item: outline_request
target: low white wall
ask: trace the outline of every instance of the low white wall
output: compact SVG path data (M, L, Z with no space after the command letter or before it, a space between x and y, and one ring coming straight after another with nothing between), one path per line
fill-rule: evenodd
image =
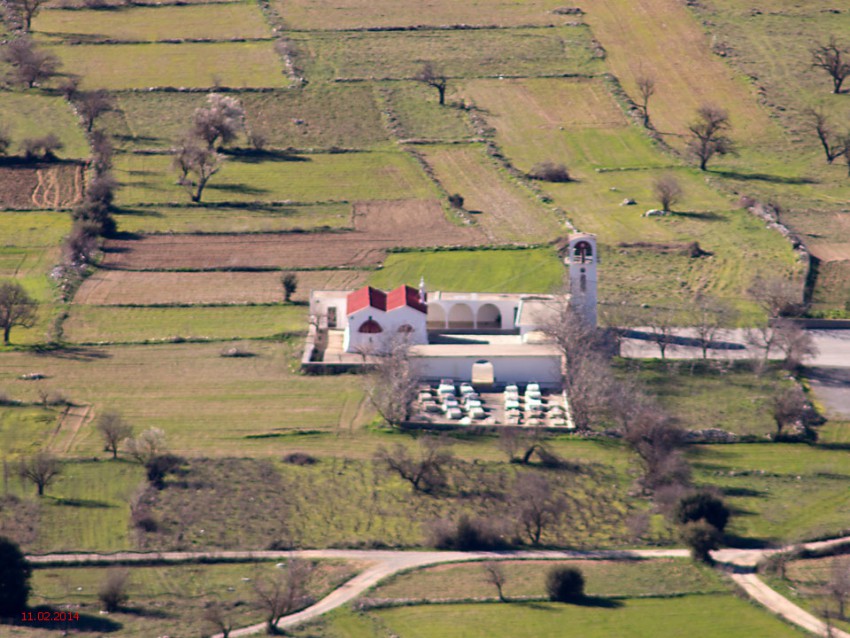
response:
M534 381L547 386L560 386L560 358L556 355L549 356L509 357L490 357L485 359L494 365L495 384L513 383L526 383ZM429 380L444 378L451 378L457 381L471 381L472 365L482 359L475 357L411 357L411 368L418 377Z

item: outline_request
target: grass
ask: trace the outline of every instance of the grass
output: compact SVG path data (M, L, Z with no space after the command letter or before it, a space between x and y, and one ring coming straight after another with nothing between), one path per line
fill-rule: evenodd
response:
M305 332L307 327L307 311L303 306L286 305L187 307L119 307L74 305L64 325L64 338L72 343L134 343L146 341L168 341L176 338L225 340L245 338L270 337L276 335Z
M550 241L563 234L564 229L553 212L535 200L532 192L505 171L478 146L424 146L420 151L442 185L450 193L458 193L464 197L464 206L489 238L498 241Z
M556 565L578 567L585 578L585 591L589 596L618 597L676 596L687 594L724 592L728 588L716 572L688 561L673 559L660 559L628 562L586 560L572 561L499 561L507 579L504 590L505 597L531 597L546 598L544 573ZM484 571L480 563L467 564L447 564L401 574L382 583L368 594L368 598L411 599L441 599L490 598L495 596L496 590L484 577Z
M302 0L287 2L277 1L286 24L295 29L318 30L324 29L333 30L374 27L413 26L423 25L438 26L450 24L515 26L559 24L575 20L576 16L561 16L553 14L552 10L561 6L558 0L533 0L529 2L517 3L500 0L496 2L485 2L476 1L461 3L445 0L430 3L426 8L411 0L380 0L365 6L353 0L321 0L317 2Z
M43 446L44 442L56 429L58 414L57 410L47 409L30 405L0 407L0 436L4 457L13 457L19 454L35 453Z
M85 42L90 43L106 40L115 41L151 42L182 39L225 40L235 38L268 39L272 36L269 28L257 6L249 3L230 3L232 4L159 7L127 7L112 11L94 10L51 10L40 12L33 22L33 31L49 40Z
M232 158L226 161L220 172L211 179L204 193L203 201L211 203L225 202L284 201L312 202L345 201L376 199L429 198L434 196L433 186L412 159L401 152L389 151L336 154L322 154L255 162L249 158ZM122 155L117 157L115 174L122 186L118 196L120 204L188 202L189 198L185 190L176 184L176 174L171 169L171 157L163 155Z
M242 93L237 96L246 112L246 123L249 130L265 135L269 148L367 148L386 142L388 135L382 124L372 87L367 85L310 85L305 87L258 93ZM166 149L171 147L191 124L193 111L205 103L207 97L192 93L154 92L139 93L124 92L116 94L119 110L105 115L99 121L112 133L123 148L145 148ZM238 145L248 146L244 135L237 140Z
M117 210L114 215L120 230L133 233L233 233L272 232L298 230L347 228L351 226L351 206L347 204L319 204L299 206L243 206L239 207L217 206L157 206L122 208Z
M338 612L317 628L310 628L310 635L319 637L368 636L368 627L376 625L401 638L426 638L450 635L460 638L499 638L503 636L551 638L564 635L565 626L572 633L590 638L622 637L637 638L671 638L693 633L709 638L741 638L755 635L781 637L801 636L799 632L755 606L730 594L709 594L673 598L625 599L621 606L604 604L568 605L553 603L462 605L430 605L389 609L355 615L350 612ZM359 633L350 632L350 625L358 626Z
M292 39L300 49L307 75L315 79L411 79L421 68L424 60L431 60L450 77L490 77L495 76L591 73L599 70L601 65L592 58L590 51L590 31L583 26L545 29L477 30L445 30L405 32L363 32L293 34ZM511 56L503 55L506 50L511 50Z
M63 98L31 92L23 93L0 91L0 110L3 114L3 123L11 139L10 153L17 153L20 143L27 138L41 137L47 133L54 133L65 147L56 153L63 158L85 158L89 156L90 150L84 135L78 125L77 119L70 105Z
M169 635L175 638L209 635L214 628L203 620L205 605L214 604L220 606L238 627L264 621L264 612L257 602L253 586L254 580L273 578L281 571L272 563L241 563L237 564L134 567L129 569L128 600L125 608L104 617L118 625L121 636ZM79 623L71 623L72 627L96 623L101 604L96 595L110 571L106 568L35 569L31 603L38 605L58 606L70 605L87 619ZM320 598L355 574L353 566L332 561L314 562L308 591L315 598ZM34 637L55 635L55 626L38 631L10 629L12 635Z
M428 288L432 290L459 291L546 293L562 287L564 269L553 249L541 248L539 249L477 251L432 251L391 254L387 258L382 269L374 273L369 280L369 284L386 290L404 283L417 286L421 277L425 277Z
M825 610L829 610L832 615L832 623L834 627L845 630L850 629L850 622L846 618L842 621L837 619L837 605L834 599L824 593L825 588L833 577L834 571L838 569L847 569L847 557L828 557L816 559L803 559L790 561L786 566L785 580L777 575L768 578L769 584L787 598L823 620Z
M474 133L467 113L461 109L439 105L437 94L432 88L413 82L393 82L382 84L379 90L396 120L395 124L403 138L448 141L468 140ZM456 92L456 87L449 94L450 103Z
M49 46L45 48L59 57L66 73L71 72L83 77L82 87L88 89L100 88L114 90L168 87L205 88L219 86L234 88L249 88L260 87L281 88L289 84L281 62L274 50L271 42L237 42L233 43L131 44L103 45Z

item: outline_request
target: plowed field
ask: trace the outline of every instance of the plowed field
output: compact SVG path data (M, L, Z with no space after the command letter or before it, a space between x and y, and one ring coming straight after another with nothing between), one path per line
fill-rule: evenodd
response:
M5 166L0 166L0 207L7 209L49 209L66 208L73 205L81 199L83 186L83 166L72 163L38 165L34 164Z

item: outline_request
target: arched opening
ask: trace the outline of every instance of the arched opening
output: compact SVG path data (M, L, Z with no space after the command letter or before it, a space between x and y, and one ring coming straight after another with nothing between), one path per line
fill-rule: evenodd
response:
M494 304L484 304L479 309L477 313L477 329L500 329L502 325L501 311Z
M383 332L382 328L379 323L370 318L361 325L358 331L359 333L368 334L377 334Z
M398 328L398 332L401 333L406 334L410 334L414 332L416 330L409 324L403 324Z
M593 252L592 245L587 241L582 240L577 242L574 246L573 251L574 261L581 263L588 263L592 260Z
M426 321L427 321L427 329L442 329L446 328L446 314L443 307L433 302L428 304Z
M474 315L472 309L466 304L460 303L452 306L449 312L448 319L448 329L469 329L475 327Z
M484 360L479 360L472 365L471 380L473 386L487 386L495 384L494 366L491 362Z

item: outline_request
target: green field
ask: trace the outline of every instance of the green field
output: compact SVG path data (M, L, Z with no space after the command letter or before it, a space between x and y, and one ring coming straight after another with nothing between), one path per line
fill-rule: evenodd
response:
M152 87L201 88L220 86L235 88L269 87L280 88L290 84L271 42L225 43L140 44L53 46L43 47L59 57L63 64L63 72L79 74L84 78L82 86L87 89L144 89Z
M401 137L407 139L451 141L468 140L474 132L467 112L461 109L441 107L438 101L438 95L434 90L419 83L394 82L381 84L379 89L390 111L396 118L396 126Z
M563 267L553 249L542 248L538 249L477 251L432 251L391 254L385 261L383 267L369 278L369 284L380 288L389 289L402 284L417 286L421 277L425 278L427 287L432 290L457 291L548 293L561 288L563 284Z
M261 161L248 157L230 157L210 181L203 195L203 202L234 202L279 201L314 202L417 198L426 199L434 196L433 186L412 159L400 152L389 150L357 153L302 155L291 157L278 157ZM185 190L176 184L177 174L171 170L171 157L166 155L124 155L117 156L115 174L122 186L117 199L122 206L145 203L189 202L189 197Z
M302 51L307 74L315 79L400 79L413 77L421 68L424 61L429 60L440 66L449 77L477 77L590 73L601 70L601 64L593 59L590 52L590 31L583 26L548 29L474 30L449 30L364 33L360 32L293 34L292 39ZM450 87L448 97L453 96L454 90ZM503 55L506 50L511 50L511 56Z
M134 343L148 341L160 342L177 339L226 340L245 338L268 337L305 332L307 327L307 311L303 306L281 305L240 306L140 307L113 307L73 305L70 315L63 325L65 339L71 343Z
M4 92L0 92L0 111L3 115L3 124L11 139L10 154L18 153L20 143L27 138L41 137L47 133L54 133L65 147L56 154L63 158L86 158L90 152L87 141L77 123L77 119L70 105L60 97L33 93Z
M319 204L298 206L276 205L255 205L242 207L212 206L149 206L118 209L114 216L121 231L137 233L193 233L197 232L220 233L271 232L297 230L351 228L351 206L347 204Z
M434 605L395 608L358 614L350 612L337 612L322 624L296 636L323 638L362 637L373 636L375 627L384 628L400 638L433 638L451 635L460 638L488 638L515 637L554 638L563 636L566 627L571 634L592 638L672 638L692 634L707 638L749 638L753 636L798 637L802 634L760 609L730 594L685 595L678 598L630 598L607 605L605 600L584 605L563 605L558 603Z
M116 41L149 42L184 39L224 40L237 38L260 39L270 39L270 30L261 13L255 5L246 2L207 6L202 5L173 7L129 7L110 11L62 10L42 11L34 21L32 30L50 40L92 43L104 40Z
M0 438L4 455L12 455L36 452L56 429L60 408L50 409L28 405L0 407Z

